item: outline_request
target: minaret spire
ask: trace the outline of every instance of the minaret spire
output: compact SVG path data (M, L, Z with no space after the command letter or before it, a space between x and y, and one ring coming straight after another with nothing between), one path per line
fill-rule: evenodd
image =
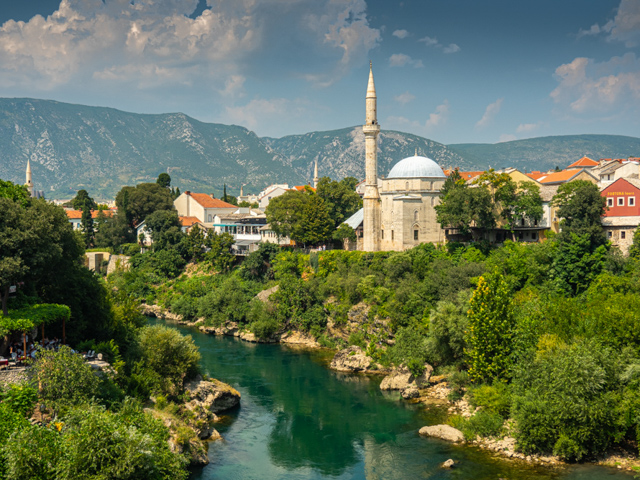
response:
M372 68L372 62L370 62L370 69L366 97L366 119L363 128L365 139L365 190L363 198L364 217L363 222L363 250L368 251L380 251L381 223L380 198L377 175L377 139L380 129L377 119L377 99Z
M30 163L30 162L29 158L28 161L26 171L26 181L25 185L27 188L29 192L32 197L34 196L34 187L32 179L32 175Z
M314 172L313 185L314 189L316 189L318 184L319 179L318 172L318 161L316 157L315 161Z

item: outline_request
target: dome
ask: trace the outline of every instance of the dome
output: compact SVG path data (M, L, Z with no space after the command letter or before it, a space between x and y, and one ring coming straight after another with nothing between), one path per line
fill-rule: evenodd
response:
M393 166L387 178L419 178L423 177L432 178L445 178L445 174L439 165L429 158L415 155L415 156L405 158Z

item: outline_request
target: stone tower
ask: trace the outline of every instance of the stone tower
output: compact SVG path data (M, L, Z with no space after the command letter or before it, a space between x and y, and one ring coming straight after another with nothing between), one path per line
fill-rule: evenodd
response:
M381 206L377 175L377 139L380 129L377 119L377 100L371 62L370 63L370 71L366 96L366 121L363 127L365 138L365 190L363 198L364 217L363 222L363 251L376 251L380 250Z
M317 157L315 161L314 173L313 184L313 188L316 189L318 184L319 179L318 172L318 164Z
M34 187L32 179L32 174L30 164L30 160L28 160L26 171L26 181L25 185L28 190L31 197L35 196L34 195Z

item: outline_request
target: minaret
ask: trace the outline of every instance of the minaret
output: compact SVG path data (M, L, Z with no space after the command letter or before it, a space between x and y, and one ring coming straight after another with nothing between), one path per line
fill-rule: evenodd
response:
M30 161L28 158L28 161L26 171L26 183L25 185L27 188L31 197L35 196L34 195L34 186L32 180L32 174L30 165Z
M319 181L318 172L318 162L316 157L315 162L314 172L313 185L314 189L317 189L318 181Z
M366 96L366 121L363 127L365 138L365 190L363 198L364 217L363 222L363 251L378 251L380 247L381 215L380 197L377 178L377 138L380 128L377 119L377 100L371 62L370 63L370 71Z

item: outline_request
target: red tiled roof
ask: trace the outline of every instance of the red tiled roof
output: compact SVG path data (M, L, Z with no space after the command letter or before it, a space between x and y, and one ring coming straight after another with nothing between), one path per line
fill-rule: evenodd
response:
M594 167L599 165L599 163L585 156L568 166L567 168L585 167L589 168L590 167Z
M537 180L542 177L546 175L550 175L547 173L538 171L535 171L531 172L526 174L526 175L534 180Z
M82 215L82 210L66 210L66 213L69 219L81 219ZM111 217L115 212L112 210L102 210L105 217ZM100 210L92 210L91 215L93 219L97 218Z
M313 191L315 191L315 189L309 185L302 185L300 186L294 186L291 188L292 190L295 189L295 190L304 192L308 188L312 190Z
M462 171L458 171L458 172L463 180L467 181L476 177L484 173L484 171L470 171L466 172ZM445 175L448 176L456 169L446 169L448 170L444 170Z
M197 217L191 216L180 216L179 218L180 222L183 227L188 227L192 226L197 223L200 223L200 221Z
M555 172L551 173L539 178L538 181L543 184L553 183L560 182L564 182L568 181L582 171L582 169L567 169L559 172Z
M218 199L213 198L211 195L203 193L190 193L190 196L200 205L205 208L237 208L236 206Z

